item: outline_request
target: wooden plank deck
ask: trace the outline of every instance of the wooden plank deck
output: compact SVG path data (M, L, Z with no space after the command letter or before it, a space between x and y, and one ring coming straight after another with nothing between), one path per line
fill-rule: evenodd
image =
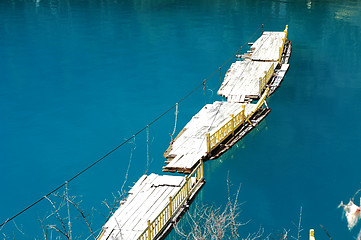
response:
M159 213L167 204L169 195L174 193L179 190L184 179L183 177L173 176L161 176L154 174L150 174L149 176L143 175L137 182L129 192L129 194L126 200L116 211L113 215L103 227L104 232L101 238L102 240L109 239L137 239L147 226L147 221L155 211ZM162 185L161 183L169 180L172 179L172 185Z
M286 36L286 32L264 32L261 37L257 39L251 47L252 52L250 58L253 61L273 61L275 62L279 60L279 49L283 44L283 40Z
M177 172L190 172L199 161L207 156L207 145L206 134L209 133L211 134L216 131L228 121L231 119L231 114L236 115L242 110L242 105L245 105L245 115L248 116L251 112L255 110L257 104L234 103L226 102L219 102L217 101L212 104L208 104L199 111L188 123L169 147L163 156L169 161L166 161L167 165L163 167L163 171Z
M102 231L96 240L111 240L115 239L122 240L132 240L137 239L143 236L148 236L148 221L157 227L157 229L152 229L152 239L158 239L155 237L164 235L167 229L171 229L170 222L179 220L180 216L187 208L187 203L193 199L204 184L203 177L203 166L202 164L201 175L194 175L188 177L151 174L149 176L143 175L131 189L128 196L103 227ZM181 205L178 208L174 202L173 210L169 209L170 198L175 199L180 197L184 197L184 206L178 202L177 203ZM166 216L160 214L168 209L173 212ZM163 219L162 227L159 219ZM169 219L165 219L167 216Z
M216 94L226 97L228 102L243 102L249 99L256 98L260 96L264 90L264 86L260 87L260 79L264 78L271 67L273 63L271 62L263 62L249 61L237 61L233 63L229 69L226 74L223 82L220 88Z

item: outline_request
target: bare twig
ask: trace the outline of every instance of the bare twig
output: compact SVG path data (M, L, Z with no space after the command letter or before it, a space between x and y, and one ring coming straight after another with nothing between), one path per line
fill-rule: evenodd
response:
M298 226L297 226L294 224L297 228L298 232L297 230L297 238L296 238L292 236L293 240L294 239L300 240L301 236L301 232L303 231L301 224L302 220L302 205L300 208L300 212Z
M71 199L67 196L54 194L54 196L60 197L61 198L75 207L75 208L80 214L87 226L90 232L94 238L95 240L96 238L96 236L95 236L91 227L91 225L88 220L86 216L84 211L80 208L78 203L76 203Z
M2 230L8 222L9 220L9 218L8 218L1 227L0 229L0 233Z
M67 237L67 239L69 239L70 240L70 239L66 232L63 231L59 229L54 225L46 225L50 228L53 229L58 232Z
M123 199L124 195L124 194L118 191L118 196L116 196L113 194L114 199L111 208L109 205L107 201L108 200L104 200L102 203L109 209L109 213L106 219L106 221L114 214L114 210L117 206L119 202Z
M360 188L354 195L351 200L353 203L354 201L354 199L356 196L361 190Z
M238 189L236 195L235 193L236 198L232 200L230 192L230 182L227 178L228 196L227 204L223 208L219 207L196 204L192 212L187 212L186 219L187 219L189 231L184 231L178 223L175 228L177 234L183 239L188 239L205 240L210 239L214 240L229 239L239 239L240 237L238 230L240 226L247 224L238 222L239 212L239 204L237 199L239 195L240 187ZM243 238L243 240L251 240L260 239L265 231L261 227L257 232L248 235L247 238Z
M12 221L14 226L16 230L26 237L30 239L32 239L32 238L23 232L22 229L19 228L14 220ZM14 237L15 239L15 235L14 233Z
M47 225L51 228L55 230L56 230L64 235L67 239L71 239L69 235L65 226L65 224L59 213L59 211L63 205L64 204L60 204L58 209L53 202L46 196L45 195L45 199L47 199L50 203L55 211L46 218L48 218L54 214L55 214L56 217L61 224L61 225L63 229L64 230L60 230L52 225Z
M72 238L72 234L71 219L70 214L69 201L66 201L67 207L68 218L68 222L69 236L71 240ZM66 199L69 199L68 190L68 182L65 182L65 191Z
M283 229L284 234L283 232L281 235L281 240L287 240L289 235L290 230Z
M130 152L130 157L126 173L125 177L125 181L124 181L122 186L121 189L122 194L125 191L123 190L125 185L127 181L128 175L132 160L133 153L135 150L136 148L135 137L134 135L133 141L129 142L129 143L133 144L133 146Z
M41 229L42 227L43 236L44 240L47 240L48 230L47 232L48 228L46 226L45 227L43 223L46 219L47 221L47 218L43 218L45 219L43 220L39 218L38 219L39 223L40 222Z
M108 208L109 212L108 216L106 220L107 222L109 218L113 215L113 211L115 207L119 201L119 200L121 197L122 196L120 192L117 193L119 193L119 197L117 198L116 199L114 195L113 195L115 199L115 200L112 207L111 208L106 200L105 199L102 203ZM122 234L121 232L121 228L119 223L117 219L118 218L114 218L118 227L118 228L120 232L120 234Z
M332 240L332 238L328 232L323 225L320 225L320 226L324 231L330 240Z

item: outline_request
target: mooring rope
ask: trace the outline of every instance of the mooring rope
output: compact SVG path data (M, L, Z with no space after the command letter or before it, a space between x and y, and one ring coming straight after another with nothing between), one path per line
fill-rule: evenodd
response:
M149 168L149 162L150 158L149 151L149 128L148 126L146 130L147 138L146 142L147 144L147 157L146 155L147 159L146 157L147 162L147 166L146 170L144 174L146 174Z
M207 105L207 101L206 90L206 81L203 81L203 92L205 100L205 105Z
M221 72L222 67L219 67L220 79L220 87L222 84L222 70ZM238 55L238 54L237 53L237 55Z
M129 142L130 143L134 145L131 149L130 152L130 158L128 164L127 171L126 169L125 179L122 185L121 190L121 194L125 193L123 191L123 190L128 178L128 176L131 164L132 163L133 153L136 149L136 145L135 138L134 136L133 141Z
M155 123L169 112L174 108L176 107L176 104L175 104L161 114L147 125L134 134L133 135L133 136L127 139L113 149L97 160L75 175L65 182L54 189L25 208L13 216L9 218L2 223L1 222L0 227L4 226L4 225L20 215L39 203L46 198L60 189L65 186L66 183L69 183L81 175L100 162L117 150L127 143L132 139L141 133L149 127ZM203 81L198 85L186 95L179 101L178 100L178 104L184 101L198 89L202 86L203 86ZM208 80L211 76L207 79Z
M74 180L94 166L116 151L145 130L155 123L169 112L179 104L184 101L197 90L201 87L205 85L207 81L211 78L232 59L238 54L239 50L238 50L218 68L211 74L199 84L195 87L175 104L169 108L153 120L147 125L135 133L132 136L125 140L117 146L97 160L88 166L60 185L42 197L35 201L19 212L13 216L9 218L7 218L4 222L0 224L0 227L2 227L6 224L39 203L43 200L63 187L67 184ZM254 33L239 49L242 49L258 32L263 26L270 18L273 13L272 12L266 20Z
M175 115L175 119L174 128L172 134L170 134L171 136L171 142L173 142L173 137L176 131L177 122L178 116L178 103L176 103Z

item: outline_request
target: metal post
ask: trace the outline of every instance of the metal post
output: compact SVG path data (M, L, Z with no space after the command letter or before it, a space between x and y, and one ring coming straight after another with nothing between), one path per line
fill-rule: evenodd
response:
M185 177L186 181L185 191L186 193L186 198L190 197L189 196L189 177L187 176Z
M263 89L262 84L263 86L262 82L262 79L263 78L259 77L259 95L258 95L259 97L262 91L262 87Z
M219 67L220 77L220 85L222 85L222 76L221 67Z
M281 62L282 49L283 48L279 47L279 62Z
M169 197L169 205L170 213L170 217L171 219L173 214L172 205L172 197Z
M244 121L246 116L245 115L245 105L242 105L242 112L241 110L242 116L242 120L241 120L243 124Z
M151 237L151 229L150 231L151 225L150 220L147 221L148 225L148 240L149 240L153 239Z
M207 142L207 153L210 154L211 150L210 135L210 133L208 133L206 134Z

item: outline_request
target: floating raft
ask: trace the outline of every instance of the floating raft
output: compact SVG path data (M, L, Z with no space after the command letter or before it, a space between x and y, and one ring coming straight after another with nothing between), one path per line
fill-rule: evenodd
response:
M249 59L253 61L263 61L276 62L280 60L280 56L283 51L283 45L284 45L287 38L288 28L286 25L286 29L282 32L264 32L261 37L256 40L251 46L251 50L249 54L244 57L247 59Z
M274 62L274 71L270 77L270 79L266 78L267 84L263 87L270 89L268 97L272 95L277 89L281 84L286 73L288 71L289 65L288 63L291 55L292 47L291 42L287 39L288 31L288 24L283 32L264 32L261 37L257 39L254 43L249 43L251 46L251 50L246 54L240 56L244 61L259 62ZM241 100L247 101L258 98L255 96L248 96L249 99L245 98L241 98ZM230 96L230 100L233 101L234 97ZM263 84L263 81L260 85L260 88Z
M226 140L236 137L236 132L241 128L245 131L237 135L243 136L258 124L258 120L252 118L257 112L262 110L262 106L269 90L267 90L257 104L245 103L217 102L205 106L193 117L181 131L176 138L170 145L164 154L167 165L163 167L163 171L187 173L191 171L201 160L207 160L212 157L212 153Z
M115 239L130 240L141 239L139 240L157 239L161 239L172 229L174 224L177 223L204 184L203 165L201 162L196 169L188 176L175 176L151 174L142 176L131 189L127 198L121 204L112 216L103 227L101 232L96 240L111 240Z
M230 102L244 102L253 99L259 98L263 92L266 85L270 79L273 75L276 65L278 65L271 62L241 61L237 61L232 64L230 68L227 72L225 76L224 80L217 94L225 97Z

